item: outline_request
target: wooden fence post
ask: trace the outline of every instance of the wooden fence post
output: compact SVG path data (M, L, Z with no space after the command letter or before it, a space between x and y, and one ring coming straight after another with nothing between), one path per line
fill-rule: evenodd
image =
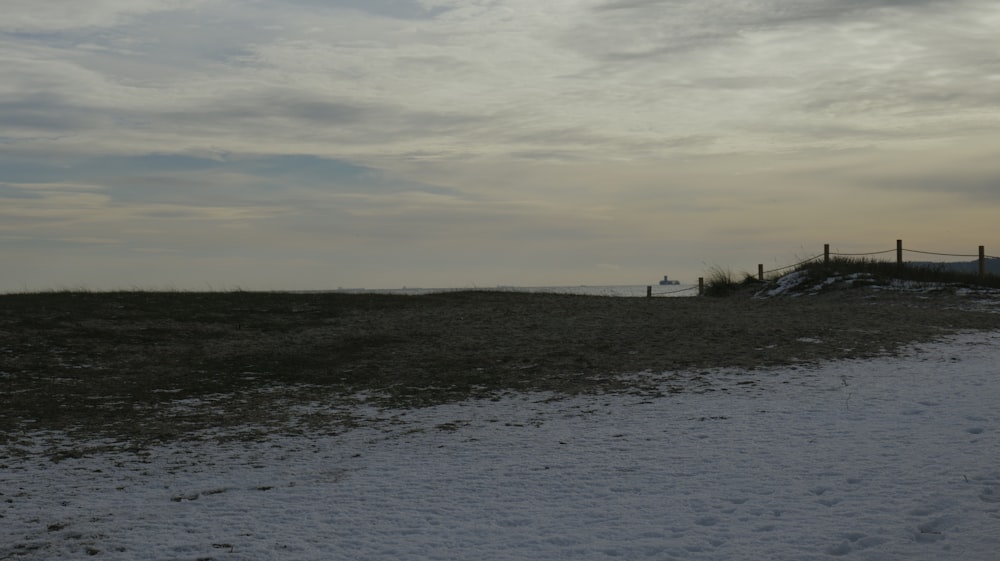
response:
M829 265L830 256L829 253L829 244L824 244L824 263L825 265Z
M699 276L698 281L698 295L703 297L704 293L704 278Z
M651 298L652 296L652 286L648 285L647 286L646 294L647 298Z
M985 274L985 248L982 244L979 247L979 276L984 278Z
M897 268L901 269L903 265L903 251L902 240L897 240L897 250L896 248L897 256Z
M763 264L758 264L758 278L760 281L764 281L764 273Z

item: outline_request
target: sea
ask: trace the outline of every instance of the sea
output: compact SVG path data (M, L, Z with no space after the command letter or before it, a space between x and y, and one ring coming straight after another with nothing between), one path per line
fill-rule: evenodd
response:
M474 287L446 288L419 288L405 287L389 289L376 289L342 288L333 292L341 293L419 295L475 290L584 295L616 297L646 297L650 295L654 297L686 297L698 295L698 285L681 284L679 285L616 285L596 286L592 285L525 287L518 286Z

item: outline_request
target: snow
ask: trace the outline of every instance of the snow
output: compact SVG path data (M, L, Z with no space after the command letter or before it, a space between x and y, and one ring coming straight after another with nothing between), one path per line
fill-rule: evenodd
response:
M781 276L756 293L754 298L761 299L783 296L794 297L813 296L832 288L847 288L861 284L875 291L890 291L896 293L927 294L946 291L965 298L983 297L994 303L1000 292L996 288L969 286L952 283L928 282L897 279L877 280L875 276L868 273L835 274L821 279L813 277L808 270L800 270Z
M265 441L184 442L158 446L143 453L115 452L109 442L65 442L58 433L17 434L22 454L0 447L0 559L259 560L505 559L810 560L989 560L1000 551L1000 415L1000 332L962 334L942 342L914 347L902 356L753 371L719 370L701 373L731 390L696 393L560 397L552 394L519 394L411 410L386 410L357 406L367 423L336 435L272 436ZM44 452L55 445L90 451L55 463Z

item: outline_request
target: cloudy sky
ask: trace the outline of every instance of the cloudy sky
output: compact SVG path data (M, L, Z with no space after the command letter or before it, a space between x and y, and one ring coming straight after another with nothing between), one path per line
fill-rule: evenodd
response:
M948 253L1000 253L1000 2L984 0L4 0L0 42L0 292L57 288L296 289L653 283L664 274L691 282L714 266L750 271L786 265L821 252L824 242L843 253L887 250L902 238L907 248Z

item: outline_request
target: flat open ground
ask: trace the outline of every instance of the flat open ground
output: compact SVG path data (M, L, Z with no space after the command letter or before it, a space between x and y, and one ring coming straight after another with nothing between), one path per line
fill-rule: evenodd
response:
M994 405L1000 391L997 298L965 292L900 293L864 287L811 296L645 299L478 292L409 297L331 294L191 293L48 294L0 296L0 559L213 560L440 559L854 560L915 561L996 559L1000 513L1000 418Z
M0 444L12 444L23 431L57 430L88 437L107 437L132 446L188 438L204 427L280 427L286 431L336 431L353 423L350 415L331 410L289 417L289 406L302 400L353 403L366 400L388 405L426 405L520 390L551 390L567 394L613 391L669 393L723 391L730 385L755 385L755 369L843 358L864 358L892 353L906 344L932 340L956 331L1000 329L1000 314L989 312L983 296L956 296L952 291L906 294L856 289L812 296L754 299L745 293L723 298L628 298L476 291L407 296L362 294L75 292L0 295ZM646 371L676 373L676 384L644 386L641 378L613 375ZM716 367L735 367L744 373L725 382L702 373Z

